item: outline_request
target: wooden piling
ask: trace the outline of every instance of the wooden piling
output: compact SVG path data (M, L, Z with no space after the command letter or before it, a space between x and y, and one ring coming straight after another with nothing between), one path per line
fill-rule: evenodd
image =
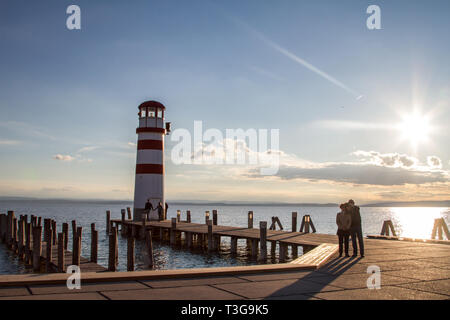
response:
M176 219L177 217L177 222L180 222L181 220L181 211L179 210L177 210L177 215Z
M51 220L51 226L53 234L52 237L53 241L53 245L56 245L57 243L57 224L55 220Z
M146 234L146 215L143 215L142 218L142 223L141 227L140 238L145 240Z
M132 220L132 216L131 209L132 208L128 207L125 209L127 210L128 220Z
M292 232L297 232L297 212L292 212Z
M31 264L32 260L32 250L31 246L32 236L32 223L30 222L31 223L26 223L25 228L25 262L27 265Z
M287 245L285 243L279 242L279 260L280 262L284 262L286 261L287 253Z
M175 245L176 241L175 235L176 233L176 226L177 220L176 218L172 218L171 222L170 237L170 243L171 245Z
M152 269L154 265L153 244L152 246L152 232L151 230L147 230L146 233L146 245L148 264L149 268Z
M276 257L276 241L270 241L271 247L271 258L273 261Z
M218 214L217 210L213 210L213 225L218 225Z
M260 253L259 260L262 261L266 261L267 257L267 222L265 221L260 221Z
M17 252L18 246L18 234L17 236L18 228L18 222L17 218L14 218L13 221L13 231L12 244L12 248L13 252Z
M19 260L24 260L25 248L25 221L22 217L19 222L18 235L18 256Z
M232 235L231 240L230 253L232 254L236 254L237 252L237 246L238 240L237 242L238 238L233 236Z
M53 237L53 233L51 229L49 230L47 230L46 254L46 265L45 265L47 274L48 273L50 273L52 269L52 261Z
M107 210L106 213L106 233L108 234L110 233L111 223L111 215L110 210Z
M127 271L134 271L135 257L135 238L133 237L128 237L127 240Z
M112 227L111 229L111 233L109 235L109 252L108 267L108 271L116 271L117 264L116 263L117 242L117 236L116 227Z
M291 247L292 254L293 258L297 258L298 256L298 245L294 244L292 244Z
M65 249L65 242L64 244L65 238L65 236L63 232L59 233L58 234L58 264L57 269L59 273L65 272L65 252L64 247Z
M68 248L68 244L69 228L68 223L64 223L63 222L62 229L64 236L64 250L67 250Z
M77 228L75 232L75 237L73 245L74 245L74 248L72 264L75 265L80 266L81 254L82 233L82 227L77 227Z
M121 209L121 233L122 235L126 235L127 232L126 231L127 228L125 222L125 217L126 213L125 209Z
M251 255L252 259L256 259L258 255L258 239L252 239L251 242L252 243L251 248Z
M187 246L188 248L192 248L193 238L192 232L186 232L186 240Z
M33 230L33 271L38 272L40 271L41 263L40 259L41 255L42 245L42 226L37 225L39 226L34 227Z
M76 244L77 232L76 221L74 220L71 221L72 227L72 262L76 261ZM72 264L74 264L73 262Z
M214 249L213 236L213 232L212 221L210 220L207 221L208 231L208 252L212 252Z
M253 211L248 211L248 227L249 229L253 228Z
M187 210L187 223L191 223L191 214L190 210Z
M96 263L97 263L98 259L98 232L99 231L95 230L95 223L92 223L91 226L91 252L90 261Z
M205 213L205 224L208 225L208 221L210 220L210 213L211 212L207 211Z

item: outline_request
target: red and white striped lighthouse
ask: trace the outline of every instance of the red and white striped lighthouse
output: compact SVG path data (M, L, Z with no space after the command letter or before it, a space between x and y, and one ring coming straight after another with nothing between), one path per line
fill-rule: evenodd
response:
M133 219L140 222L145 211L145 206L148 199L155 209L160 201L164 207L165 203L164 190L164 136L170 129L165 127L164 118L165 106L157 101L146 101L139 105L139 127L135 130L138 136L137 143L136 175L135 180L134 209ZM158 220L158 215L156 210L150 211L150 220Z

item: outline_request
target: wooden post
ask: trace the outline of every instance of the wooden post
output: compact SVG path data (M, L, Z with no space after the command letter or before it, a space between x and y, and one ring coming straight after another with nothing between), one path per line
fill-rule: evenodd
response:
M232 254L236 254L237 252L237 242L238 238L233 236L231 238L231 242L230 253Z
M253 211L248 211L248 226L249 230L251 228L253 228Z
M72 262L76 261L76 242L77 232L76 221L74 220L72 220L72 255ZM74 264L76 263L71 263Z
M297 244L293 244L291 245L292 255L295 258L299 257L298 256L298 246Z
M141 232L140 237L145 240L146 234L146 215L143 215L142 218Z
M442 223L441 219L437 219L438 231L438 238L439 240L443 240L443 236Z
M107 210L106 213L106 233L109 234L110 232L111 224L110 220L111 222L111 217L110 210Z
M128 220L132 220L131 208L129 207L126 208L128 216Z
M53 245L56 245L58 239L57 238L57 225L55 220L51 220L52 228L53 235L52 236L53 241Z
M23 260L24 259L25 247L25 221L22 217L19 222L18 241L18 254L19 260Z
M187 210L187 223L191 223L191 214L190 210Z
M292 212L292 232L297 232L297 212Z
M98 232L99 231L95 230L95 223L92 223L91 226L91 254L90 261L96 263L97 263L98 259Z
M187 246L188 248L192 248L192 232L186 232L186 238Z
M74 249L73 259L72 264L75 265L79 266L80 264L81 253L82 233L82 227L77 227L76 231L75 232Z
M125 209L121 209L121 223L122 221L121 228L121 234L124 235L126 234L126 230L127 228L125 224L125 217L126 213Z
M211 212L207 211L205 213L205 224L208 225L208 222L210 217L210 213Z
M171 245L175 245L176 241L175 235L176 233L176 226L177 220L176 218L172 218L171 221L170 238L170 243Z
M52 263L52 259L53 237L53 233L51 229L49 230L47 230L47 234L46 253L46 272L49 273L51 272Z
M68 242L69 228L68 223L63 223L62 228L62 229L64 236L64 250L67 250L68 248Z
M108 271L116 271L116 265L117 267L116 260L116 255L117 249L116 251L117 241L117 236L116 227L112 227L111 229L111 233L109 235L109 254L108 267Z
M128 237L127 240L127 271L134 271L135 257L135 238L131 237Z
M213 232L212 221L210 220L207 221L208 231L208 252L212 252L214 249L213 236Z
M177 222L180 222L181 220L181 211L179 210L177 210L177 215L176 219L177 217Z
M305 233L309 233L310 231L310 217L309 215L305 215L304 217L305 221Z
M279 260L280 262L284 262L286 261L287 251L287 245L284 243L280 242L279 244L280 248L279 253Z
M248 227L249 229L253 228L253 211L248 211ZM251 241L248 239L246 239L247 248L248 250L251 244Z
M49 234L49 233L51 229L51 220L47 218L44 218L44 242L48 242Z
M217 210L213 210L213 225L218 225L218 214Z
M316 233L316 229L314 225L312 220L308 214L309 219L309 223L313 233Z
M258 239L252 239L251 242L252 243L251 250L251 255L253 259L256 259L258 255Z
M271 258L273 261L276 257L276 241L270 241L271 247Z
M152 269L154 265L154 259L152 241L152 233L151 229L146 231L146 245L147 253L148 265L150 269Z
M31 246L32 236L32 223L26 223L25 230L25 263L27 264L31 264L32 260L32 250Z
M259 256L260 261L266 261L267 257L267 222L265 221L260 221L260 258Z
M0 214L0 241L4 242L4 214Z
M445 218L441 218L441 226L445 234L446 234L447 240L450 240L450 233L447 225L444 219Z
M58 272L61 272L59 273L65 272L65 252L64 248L65 246L65 242L64 244L65 237L63 232L59 233L58 234Z
M12 245L12 249L15 253L17 250L17 238L18 240L17 231L17 218L14 218L13 221L13 228ZM441 234L442 236L442 233Z
M38 217L37 226L42 226L42 217Z
M40 265L41 267L40 261L42 246L42 228L41 226L37 226L33 228L33 271L37 272L40 271Z

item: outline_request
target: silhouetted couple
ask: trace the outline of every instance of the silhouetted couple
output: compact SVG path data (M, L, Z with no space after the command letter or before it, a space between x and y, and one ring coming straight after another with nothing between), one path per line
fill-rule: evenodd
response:
M336 223L338 227L337 233L339 241L339 257L342 257L344 246L345 248L345 256L349 257L349 238L351 235L352 241L353 253L353 257L357 257L357 240L359 244L360 253L361 257L364 257L364 248L362 230L362 225L360 213L360 208L356 206L353 200L349 200L348 202L340 205L341 211L337 214L336 219Z
M160 221L165 220L165 217L168 209L168 205L166 201L164 209L161 201L159 202L157 207L155 208L153 208L153 206L149 199L148 199L145 205L145 209L147 216L147 220L150 220L150 212L153 210L157 210L158 214L158 220Z

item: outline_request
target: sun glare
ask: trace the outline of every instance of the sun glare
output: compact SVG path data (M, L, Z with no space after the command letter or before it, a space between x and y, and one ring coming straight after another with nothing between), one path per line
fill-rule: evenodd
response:
M400 139L408 141L411 143L412 147L416 148L421 143L426 143L429 139L429 135L431 131L431 128L428 117L415 112L415 113L408 115L403 116L403 121L397 126L402 135Z

